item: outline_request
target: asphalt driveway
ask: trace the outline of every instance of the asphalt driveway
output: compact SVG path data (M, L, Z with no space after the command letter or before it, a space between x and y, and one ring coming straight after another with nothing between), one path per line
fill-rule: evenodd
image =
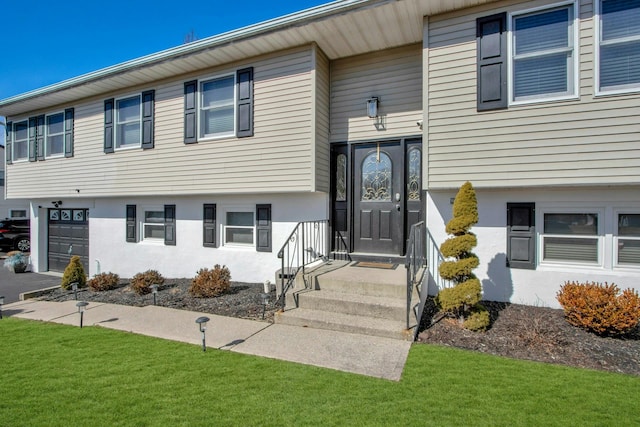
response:
M0 253L0 296L5 296L5 305L19 300L19 294L24 292L36 290L60 285L61 281L61 277L54 275L33 273L29 271L22 273L14 273L3 267L4 259L4 253Z

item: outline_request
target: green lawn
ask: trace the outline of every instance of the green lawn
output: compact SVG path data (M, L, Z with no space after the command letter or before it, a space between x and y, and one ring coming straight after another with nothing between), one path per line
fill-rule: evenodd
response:
M274 360L214 350L203 353L198 346L161 340L95 327L82 328L7 318L0 321L0 426L184 426L257 425L362 426L388 425L409 426L482 426L537 426L560 425L565 426L640 425L640 378L636 377L518 361L434 346L416 345L412 347L402 380L394 382Z

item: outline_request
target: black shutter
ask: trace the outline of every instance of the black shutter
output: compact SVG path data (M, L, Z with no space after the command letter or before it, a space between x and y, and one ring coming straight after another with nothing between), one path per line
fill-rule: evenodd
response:
M175 215L176 213L176 205L164 205L164 217L165 235L165 239L164 241L165 245L169 245L176 246L176 229L175 231L176 219Z
M13 123L11 122L7 122L6 125L6 129L5 152L5 160L7 164L12 164L12 147L13 127Z
M142 149L149 149L154 148L154 111L155 91L151 89L150 91L142 92Z
M112 98L104 101L104 153L114 153L114 99Z
M65 133L64 142L64 151L65 157L73 157L74 153L74 108L70 108L65 110L64 115L64 135Z
M236 133L237 137L246 137L253 136L253 67L237 70L237 126Z
M507 203L507 266L512 268L531 269L536 269L536 244L535 221L535 203Z
M184 143L186 144L197 143L197 81L195 80L184 83Z
M476 20L477 31L477 110L482 111L506 108L508 104L507 83L507 47L506 12L496 15L480 18Z
M45 133L45 115L41 115L36 117L36 141L35 145L37 160L45 160L45 145L44 141Z
M32 162L36 161L36 146L37 130L36 132L37 124L37 117L32 117L28 119L28 159Z
M216 247L216 204L204 204L203 211L203 246L208 247Z
M136 215L136 205L126 205L126 242L137 242L136 233L137 228L136 224L137 220Z
M271 252L272 248L272 244L271 208L271 204L256 204L256 250L262 252Z

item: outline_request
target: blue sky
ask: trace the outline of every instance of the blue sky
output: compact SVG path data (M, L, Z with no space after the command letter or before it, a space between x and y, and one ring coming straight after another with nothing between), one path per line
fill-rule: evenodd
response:
M0 11L2 24L0 28L3 49L0 55L0 100L142 56L183 44L185 36L193 32L197 38L201 39L329 2L329 0L291 0L269 2L250 0L237 1L221 0L172 2L165 0L112 0L108 2L98 2L90 0L69 0L62 2L47 0L24 1L5 1Z

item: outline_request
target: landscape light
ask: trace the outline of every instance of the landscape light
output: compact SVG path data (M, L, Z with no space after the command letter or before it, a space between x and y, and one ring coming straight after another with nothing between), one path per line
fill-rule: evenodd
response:
M203 352L206 352L206 346L205 337L206 325L209 320L211 320L207 317L204 316L197 318L195 322L198 324L200 332L201 332L202 336L202 344Z
M80 315L80 326L82 329L83 325L83 315L85 310L88 305L88 302L82 301L81 301L76 304L77 308L78 306L78 311Z

